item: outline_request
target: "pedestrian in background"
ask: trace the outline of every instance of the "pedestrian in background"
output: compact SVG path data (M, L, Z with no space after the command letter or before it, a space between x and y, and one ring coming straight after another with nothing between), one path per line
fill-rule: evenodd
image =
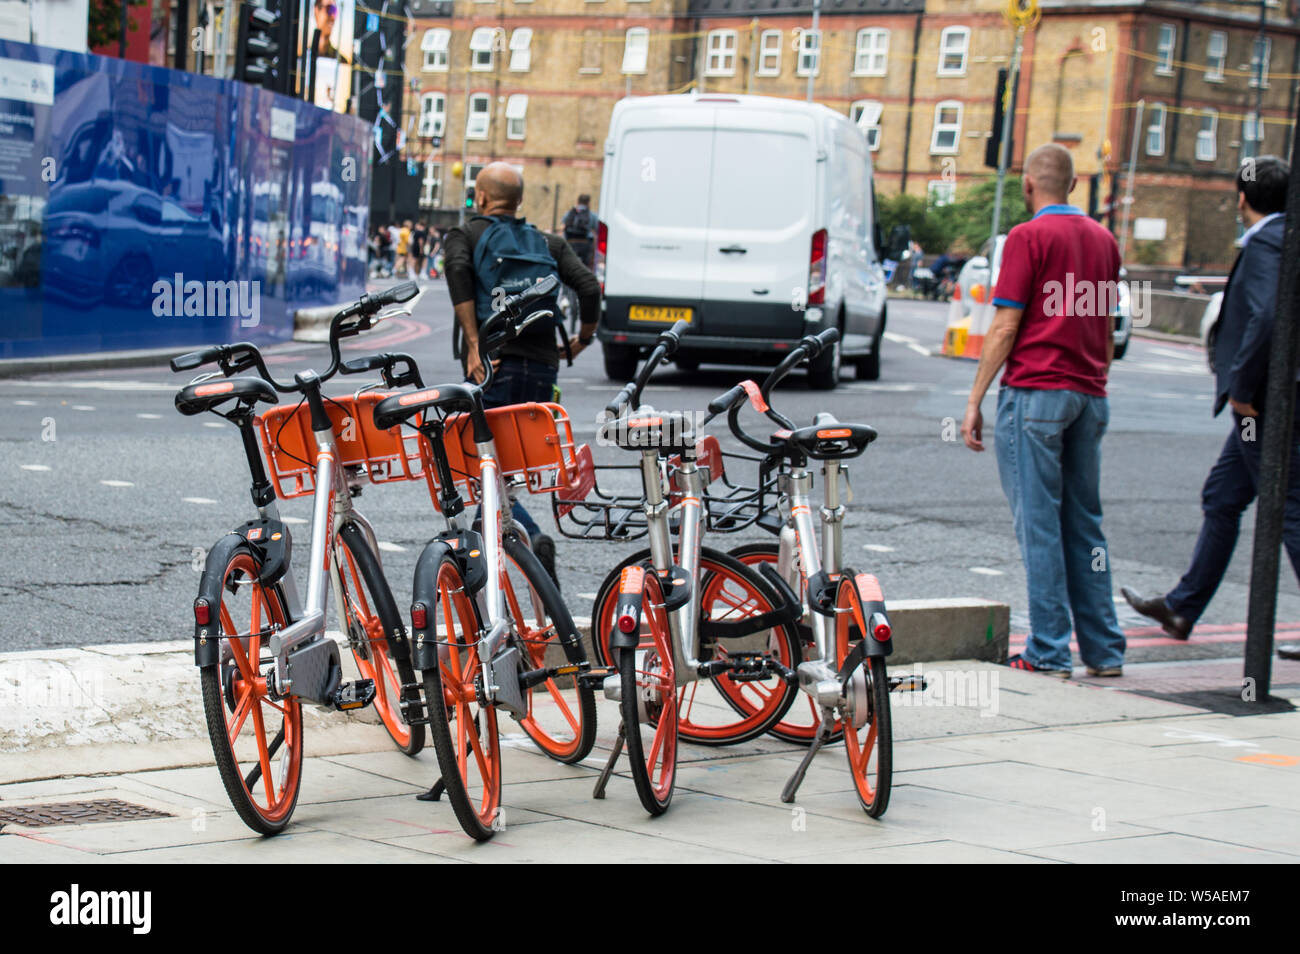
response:
M562 221L564 237L584 265L589 269L594 269L594 242L598 221L590 209L590 194L580 194L574 207L567 211Z
M1058 144L1038 147L1027 159L1021 188L1033 219L1012 229L1006 240L993 302L997 309L984 343L962 428L967 447L983 451L981 403L999 368L1006 366L998 396L995 435L1000 479L1011 509L1027 578L1030 630L1024 652L1008 660L1013 668L1068 678L1072 674L1071 628L1090 676L1121 676L1125 641L1116 619L1100 497L1100 444L1109 420L1106 386L1114 349L1110 303L1117 296L1120 256L1114 236L1066 201L1077 183L1071 154Z
M1272 155L1246 160L1237 173L1237 210L1246 230L1223 297L1214 356L1215 387L1214 416L1230 405L1234 422L1219 457L1207 476L1202 493L1203 520L1189 568L1175 587L1163 596L1148 598L1126 587L1121 591L1134 610L1160 623L1165 633L1185 641L1218 588L1230 562L1238 536L1241 516L1258 493L1265 391L1285 228L1285 213L1290 164ZM1300 580L1300 421L1293 419L1290 438L1290 472L1283 530L1285 549ZM1300 646L1279 647L1288 658L1300 658Z
M408 272L411 278L419 279L424 277L423 270L426 253L428 237L428 230L423 220L419 220L412 226L409 243L409 253Z

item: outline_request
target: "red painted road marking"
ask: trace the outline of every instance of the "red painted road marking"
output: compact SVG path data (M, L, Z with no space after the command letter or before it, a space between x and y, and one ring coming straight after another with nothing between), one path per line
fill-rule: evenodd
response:
M1244 642L1246 637L1246 624L1211 624L1195 627L1190 640L1178 640L1164 634L1159 626L1135 627L1123 631L1130 646L1144 646L1186 645L1190 642L1201 643L1223 643ZM1274 636L1276 640L1300 639L1300 623L1283 623L1276 626ZM1024 648L1028 633L1015 633L1010 635L1010 648ZM1071 645L1078 647L1072 638Z

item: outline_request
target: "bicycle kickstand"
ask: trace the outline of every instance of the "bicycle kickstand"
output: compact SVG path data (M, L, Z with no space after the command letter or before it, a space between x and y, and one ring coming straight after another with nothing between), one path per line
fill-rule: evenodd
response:
M445 791L445 783L443 777L439 778L428 791L420 794L416 796L417 800L426 801L440 801L442 795Z
M792 803L795 799L796 793L801 784L812 761L820 749L831 737L833 733L834 717L833 711L823 707L821 712L817 735L801 762L787 782L782 791L781 800L785 803Z
M598 779L593 792L593 799L604 799L606 786L625 745L626 733L625 724L621 721L616 739L611 754Z

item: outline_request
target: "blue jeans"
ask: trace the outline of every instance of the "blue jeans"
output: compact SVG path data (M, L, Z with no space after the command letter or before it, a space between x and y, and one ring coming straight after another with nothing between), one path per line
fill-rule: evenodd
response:
M530 402L550 402L553 398L558 368L542 362L517 357L503 357L489 388L483 392L484 405L486 409ZM530 537L535 538L541 531L538 525L519 502L515 501L512 506L512 515Z
M1254 500L1258 492L1263 418L1257 418L1251 431L1242 430L1243 417L1233 412L1234 426L1204 484L1202 494L1203 521L1189 568L1176 587L1165 596L1165 603L1174 612L1194 622L1200 618L1221 582L1233 555L1242 514ZM1283 526L1283 541L1294 570L1300 580L1300 423L1294 422L1291 435L1290 468Z
M1126 643L1118 624L1113 602L1109 557L1101 527L1100 476L1100 444L1109 420L1107 399L1066 390L1025 389L1003 386L998 397L995 437L1001 483L1010 505L1026 571L1031 632L1022 656L1037 668L1060 670L1073 668L1069 645L1072 625L1084 664L1098 668L1122 665Z

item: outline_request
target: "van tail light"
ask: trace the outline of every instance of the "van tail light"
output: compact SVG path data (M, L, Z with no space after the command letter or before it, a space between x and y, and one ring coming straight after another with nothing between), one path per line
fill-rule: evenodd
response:
M597 230L595 258L594 257L595 274L600 284L602 296L604 294L605 284L605 261L607 249L608 235L607 226L604 221L599 221Z
M825 286L827 270L826 254L827 250L827 231L824 229L816 231L812 237L807 304L819 306L825 304Z

